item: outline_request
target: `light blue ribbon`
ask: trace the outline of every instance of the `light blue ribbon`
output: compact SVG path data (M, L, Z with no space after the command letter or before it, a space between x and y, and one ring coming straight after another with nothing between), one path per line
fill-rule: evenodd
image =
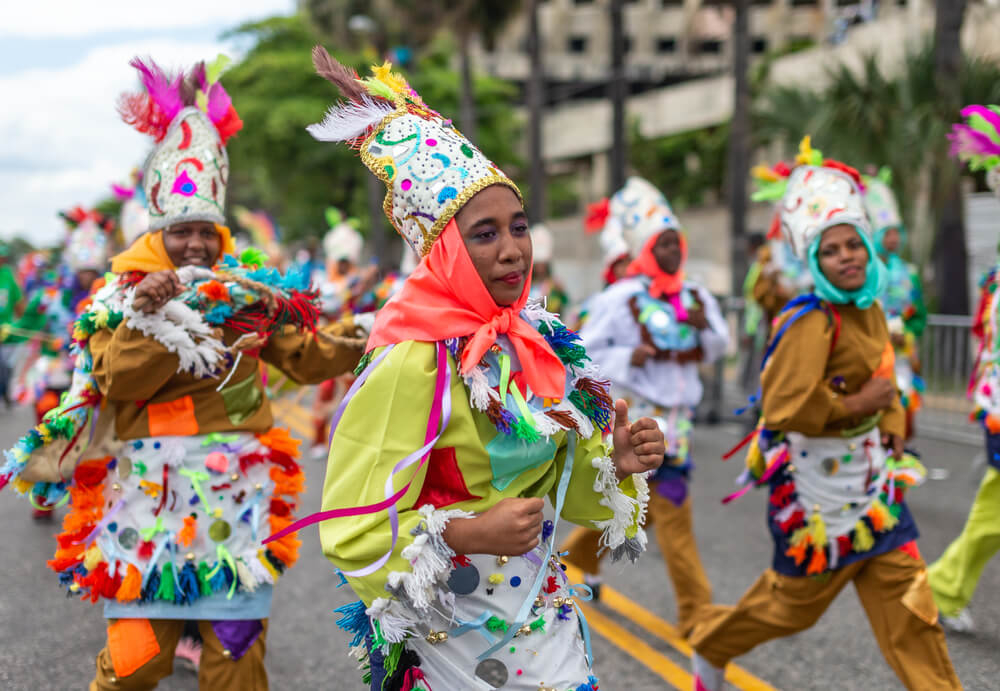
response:
M501 640L479 655L477 659L482 661L509 643L527 619L545 579L547 565L552 555L554 539L547 541L546 555L526 598L522 604L515 619ZM573 471L577 435L571 432L567 437L567 449L563 470L559 480L555 505L555 513L553 529L553 536L558 525L569 482Z

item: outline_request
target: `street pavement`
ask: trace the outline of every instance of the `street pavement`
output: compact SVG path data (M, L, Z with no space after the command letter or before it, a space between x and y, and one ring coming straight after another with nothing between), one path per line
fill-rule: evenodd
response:
M7 488L0 497L0 518L5 529L6 554L0 563L0 690L85 689L93 676L93 658L105 642L101 607L65 598L44 561L51 556L57 524L32 522L29 505ZM347 587L338 589L333 569L320 553L317 529L304 530L300 563L283 577L276 591L268 641L267 663L273 690L362 689L356 663L346 655L347 636L336 627L333 609L354 599ZM588 607L597 670L603 690L670 689L668 678L685 685L688 663L656 620L675 621L675 601L653 538L648 551L636 566L608 566L605 581L622 596L616 606L611 600ZM697 464L693 485L695 528L717 602L734 603L770 561L772 547L765 528L763 491L754 492L725 507L718 501L731 491L740 461L721 462L720 455L743 436L740 427L726 425L697 427L693 447ZM746 672L737 688L770 688L755 684L752 674L777 689L896 689L901 687L878 650L854 591L847 587L811 631L763 645L735 662ZM946 479L932 480L909 495L921 531L920 549L928 562L937 557L960 530L983 469L973 467L978 447L921 439L915 444L929 467L946 470ZM976 636L949 636L949 648L957 671L967 689L999 689L1000 680L1000 558L986 566L972 608L978 628ZM0 411L0 447L6 448L32 423L27 410ZM302 513L318 510L325 463L305 458L308 486ZM195 675L179 669L158 688L172 690L196 689ZM303 430L304 410L284 411L293 429Z

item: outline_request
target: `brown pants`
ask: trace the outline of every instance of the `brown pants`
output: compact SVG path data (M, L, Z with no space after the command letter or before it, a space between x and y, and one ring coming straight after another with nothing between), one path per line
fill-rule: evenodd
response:
M678 608L678 627L683 635L688 635L697 618L698 609L712 602L711 588L700 559L693 531L690 497L679 507L655 492L655 486L651 484L647 523L652 525L672 583ZM587 528L576 528L560 551L570 551L566 559L586 573L597 574L600 570L600 559L597 555L601 533Z
M210 621L198 621L199 631L204 642L198 674L201 691L209 691L238 689L242 691L268 691L268 681L264 662L268 622L265 618L262 622L264 627L257 639L239 660L232 660L216 635ZM143 691L156 688L159 681L172 673L175 650L184 628L184 620L162 620L150 619L150 623L160 651L128 676L117 677L108 644L96 657L96 676L90 685L90 691Z
M767 569L734 607L715 605L705 609L690 638L691 644L700 655L713 665L721 668L732 659L771 639L790 635L812 627L845 585L853 582L884 657L906 687L912 690L962 689L949 657L943 632L937 620L938 614L928 583L924 561L901 550L893 551L845 566L822 578L785 576Z

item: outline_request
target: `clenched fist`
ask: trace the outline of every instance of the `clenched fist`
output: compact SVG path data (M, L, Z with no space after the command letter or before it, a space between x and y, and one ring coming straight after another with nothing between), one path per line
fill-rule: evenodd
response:
M542 527L544 502L542 498L507 497L501 500L485 512L475 517L467 519L453 519L448 522L443 534L444 541L458 554L522 555L538 546Z

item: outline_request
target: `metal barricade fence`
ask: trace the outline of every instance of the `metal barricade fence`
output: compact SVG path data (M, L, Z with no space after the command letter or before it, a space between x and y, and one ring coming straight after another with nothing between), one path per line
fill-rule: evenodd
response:
M922 378L925 384L922 407L917 415L916 426L918 434L940 439L978 444L982 441L980 429L968 421L972 405L966 396L970 373L974 363L976 343L970 332L971 316L930 314L927 318L926 326L918 347ZM719 297L730 331L730 344L727 357L717 363L703 368L702 374L705 385L704 399L699 409L699 417L706 422L739 421L749 427L756 422L751 409L741 416L734 415L736 410L748 406L749 397L757 391L761 343L745 336L743 328L744 302L742 298Z

